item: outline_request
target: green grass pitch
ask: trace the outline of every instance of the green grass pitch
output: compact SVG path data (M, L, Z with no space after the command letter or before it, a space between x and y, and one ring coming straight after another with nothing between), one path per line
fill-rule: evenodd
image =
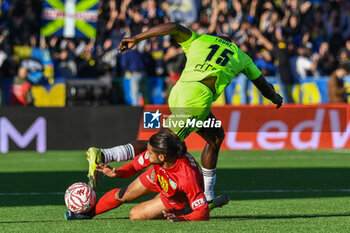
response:
M20 151L0 155L0 232L350 232L350 150L329 150L311 151L304 151L223 151L220 155L217 170L217 182L215 188L216 194L226 194L230 196L231 200L227 206L211 211L211 221L203 222L191 222L171 223L164 220L132 221L128 220L128 212L137 202L124 204L119 208L98 216L92 220L76 221L65 221L64 216L66 209L63 198L63 194L67 187L75 182L86 181L87 162L83 151L51 151L41 154L33 152ZM123 187L133 179L124 180L102 177L97 192L98 197L110 189L117 187ZM193 152L198 161L201 152ZM115 167L121 164L114 163Z

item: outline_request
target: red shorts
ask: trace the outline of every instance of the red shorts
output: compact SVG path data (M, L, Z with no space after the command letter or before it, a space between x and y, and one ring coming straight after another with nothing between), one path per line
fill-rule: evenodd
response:
M139 178L141 182L146 188L156 192L160 193L160 197L162 202L167 210L170 211L178 210L183 209L186 205L186 203L177 203L168 199L168 198L163 195L161 187L157 185L157 180L155 172L153 168L154 167L151 167L140 175Z

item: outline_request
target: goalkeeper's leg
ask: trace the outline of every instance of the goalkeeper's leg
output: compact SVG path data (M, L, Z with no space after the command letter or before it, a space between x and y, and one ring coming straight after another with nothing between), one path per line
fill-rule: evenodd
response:
M81 214L77 214L72 212L69 210L67 211L65 216L67 220L75 220L90 219L97 215L116 208L122 204L123 203L115 199L121 189L120 188L116 188L116 189L111 190L101 197L93 208L89 212Z
M155 192L155 191L147 188L142 184L139 177L133 181L130 185L122 189L118 188L111 190L101 197L96 204L88 213L80 214L75 214L68 210L66 213L66 220L73 220L90 219L97 215L98 215L118 207L122 204L126 202L132 201L141 197Z
M159 193L157 196L150 200L141 203L137 205L130 210L130 220L146 220L164 218L163 215L163 210L166 211L166 208L163 203L160 197Z

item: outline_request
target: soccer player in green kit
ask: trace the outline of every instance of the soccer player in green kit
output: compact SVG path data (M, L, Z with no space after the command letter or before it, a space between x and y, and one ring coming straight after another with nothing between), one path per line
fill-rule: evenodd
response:
M283 98L276 92L271 84L266 81L260 70L256 67L251 58L231 42L229 38L223 36L219 37L208 35L201 35L177 23L164 23L151 28L146 31L132 37L123 39L119 45L119 51L124 52L133 48L138 42L152 37L170 35L180 44L186 54L187 60L185 67L179 80L171 91L168 102L172 115L181 115L191 120L202 121L210 118L216 120L215 116L210 112L211 105L238 74L243 73L260 91L264 97L272 101L279 108L283 102ZM220 195L221 199L215 204L214 187L216 176L216 165L220 148L225 136L224 131L222 127L218 128L198 128L190 126L186 127L174 126L170 124L169 128L162 128L183 140L192 132L196 132L207 142L201 156L202 170L204 178L205 188L205 195L209 203L213 203L212 207L221 206L227 203L229 199L224 195ZM94 187L95 185L95 163L100 161L105 162L129 160L146 149L146 144L137 141L132 143L107 149L90 148L87 153L90 166L88 176Z

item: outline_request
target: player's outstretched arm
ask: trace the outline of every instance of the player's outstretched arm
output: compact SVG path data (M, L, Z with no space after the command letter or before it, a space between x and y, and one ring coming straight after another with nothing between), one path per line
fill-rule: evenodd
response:
M136 174L151 165L150 160L149 162L149 157L146 153L148 152L144 150L144 152L135 157L131 162L125 164L121 167L117 169L116 169L104 164L102 164L96 168L96 170L101 172L110 177L121 178L128 178Z
M98 164L96 167L96 171L100 172L104 174L109 177L115 178L118 177L117 170L117 169L110 166L111 165L103 164Z
M256 87L260 90L261 94L266 98L270 100L275 104L277 105L276 108L277 108L281 107L283 102L283 98L277 93L276 92L273 86L273 85L266 81L266 80L263 75L260 75L257 79L253 80L252 81Z
M183 42L187 40L191 37L192 33L191 30L177 23L169 22L171 23L166 23L155 26L146 31L129 38L124 38L120 43L118 46L119 52L124 52L131 49L139 42L146 39L153 37L168 35L170 35L179 43Z

